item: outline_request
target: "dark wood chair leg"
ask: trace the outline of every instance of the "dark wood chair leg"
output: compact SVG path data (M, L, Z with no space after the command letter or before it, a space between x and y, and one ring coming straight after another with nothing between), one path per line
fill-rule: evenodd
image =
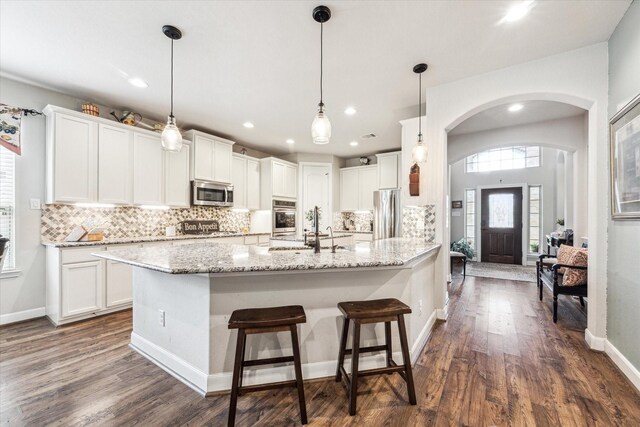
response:
M579 296L579 300L582 307L585 307L584 298L581 296Z
M403 315L398 315L398 325L401 344L407 387L408 394L410 403L415 406L417 402L413 380L411 362L409 354L406 332L405 324Z
M335 382L340 382L342 378L341 367L343 366L346 347L348 335L349 324L349 320L343 317L343 325L341 338L337 365Z
M233 427L235 424L235 420L237 403L239 384L239 378L244 352L245 333L243 329L239 329L237 339L236 350L234 362L234 367L232 379L232 383L228 421L228 426Z
M542 301L543 299L543 285L544 284L540 283L539 288L539 300Z
M358 368L359 354L360 328L360 324L356 321L354 321L353 341L352 352L352 370L350 382L349 399L349 413L352 417L356 414L357 400Z
M238 384L239 389L242 387L243 379L244 365L246 348L246 344L247 334L242 334L244 335L243 339L242 348L242 362L240 366L240 371L239 375ZM241 392L239 391L238 395L241 395Z
M557 321L557 317L558 299L558 295L554 293L553 300L553 322L556 323Z
M389 322L385 322L385 334L386 356L386 366L389 367L391 366L392 354L392 350L391 327L391 323Z
M298 338L297 329L297 325L291 325L290 327L291 333L292 347L294 359L294 364L297 387L299 401L301 420L302 425L307 424L307 416L306 405L303 382L301 368L301 362L300 358Z

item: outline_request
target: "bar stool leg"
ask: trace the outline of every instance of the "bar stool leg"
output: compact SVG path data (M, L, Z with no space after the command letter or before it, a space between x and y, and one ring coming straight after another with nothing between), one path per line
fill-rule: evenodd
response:
M355 321L354 322L353 342L352 347L352 370L350 384L350 389L349 396L350 400L349 407L349 414L352 416L356 414L357 385L358 381L358 369L359 353L360 331L360 326L359 322Z
M301 417L301 421L302 425L307 424L307 417L305 397L302 377L298 338L297 331L297 327L295 324L290 326L292 343L292 347L294 359L294 363L299 403Z
M391 323L389 322L385 322L385 334L386 356L386 366L389 367L391 366L392 354L391 327Z
M411 362L409 354L408 347L405 324L403 315L398 315L398 323L404 366L407 385L407 389L410 403L415 406L417 402L416 399L415 390L413 380Z
M246 343L247 335L243 333L242 354L242 362L240 366L239 378L238 382L238 386L239 390L242 386L243 380L244 365L246 348ZM237 395L241 395L240 389Z
M349 323L350 323L349 319L343 317L343 325L341 338L340 343L338 360L335 381L340 382L342 378L341 367L343 366L348 335Z
M235 424L235 420L237 403L239 384L239 378L244 352L245 332L243 329L239 329L237 339L236 350L233 373L230 403L228 418L228 426L233 427Z

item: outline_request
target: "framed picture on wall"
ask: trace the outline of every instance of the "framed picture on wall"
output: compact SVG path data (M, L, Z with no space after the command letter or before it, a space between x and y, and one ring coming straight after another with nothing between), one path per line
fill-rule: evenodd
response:
M610 145L612 212L612 219L640 219L640 94L619 111L610 121Z

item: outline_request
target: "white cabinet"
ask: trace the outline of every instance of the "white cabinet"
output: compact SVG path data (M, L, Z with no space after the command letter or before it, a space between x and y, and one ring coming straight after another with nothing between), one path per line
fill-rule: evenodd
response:
M96 261L74 263L62 265L61 271L62 295L61 294L62 302L61 312L63 317L67 317L96 312L103 308L103 262L96 259Z
M368 211L373 210L373 192L378 189L377 165L371 166L354 167L341 169L340 174L340 189L341 211L358 211L356 210Z
M121 306L129 306L132 302L132 281L133 267L130 265L109 260L104 260L106 267L105 277L106 301L105 308L111 308ZM140 244L132 245L116 245L107 247L107 251L114 250L130 249L141 248Z
M355 242L371 242L373 239L373 235L370 233L355 233L354 236Z
M47 105L44 111L47 117L47 140L46 145L47 161L46 166L47 172L46 203L97 202L98 146L98 124L89 119L70 114L66 114Z
M258 159L253 158L238 154L233 154L232 173L232 183L234 187L234 208L238 208L256 210L260 208L260 163Z
M121 127L99 124L98 141L98 202L116 204L131 204L133 200L132 193L133 170L132 151L132 132Z
M378 189L392 189L401 187L401 180L400 176L401 166L401 152L392 152L390 153L376 154L377 159L378 179Z
M160 135L150 135L134 132L133 139L133 203L140 205L162 205L163 201L163 156Z
M176 152L164 151L164 200L163 204L172 207L177 207L190 208L190 191L189 168L191 145L184 143L180 152Z
M261 209L271 209L273 198L297 199L298 182L297 164L271 157L260 160L260 185L261 189L260 193L260 203Z
M226 183L232 183L232 147L234 142L193 130L186 132L187 137L192 141L193 145L191 165L193 172L193 179Z

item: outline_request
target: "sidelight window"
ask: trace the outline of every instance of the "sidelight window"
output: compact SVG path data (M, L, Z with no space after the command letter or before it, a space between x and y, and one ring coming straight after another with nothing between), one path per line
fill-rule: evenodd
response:
M476 240L475 235L475 226L476 204L475 197L476 193L476 189L466 189L465 192L465 238L469 243L474 250L476 250L475 243Z
M541 214L542 210L541 201L541 186L537 185L538 186L529 186L529 249L530 253L538 253L540 249L541 227Z

